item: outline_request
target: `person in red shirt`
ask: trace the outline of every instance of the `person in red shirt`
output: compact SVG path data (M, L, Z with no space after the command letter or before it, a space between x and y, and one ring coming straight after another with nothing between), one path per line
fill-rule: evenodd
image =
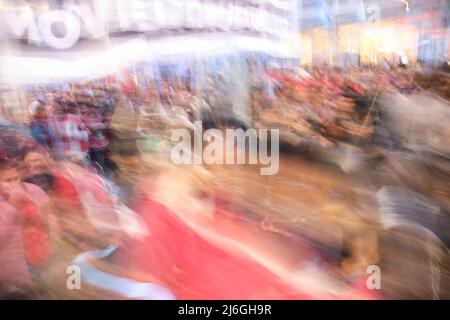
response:
M107 124L97 110L93 108L89 108L84 105L81 108L81 112L83 117L83 121L89 133L88 146L89 144L89 152L90 160L97 163L101 167L102 171L106 173L108 170L106 163L106 150L109 144L109 141L104 131L107 129Z
M16 297L21 298L30 296L32 282L25 255L24 244L24 238L22 233L20 212L14 206L8 202L9 185L8 178L9 164L3 161L0 164L0 298L11 299Z
M33 184L22 182L18 163L10 160L3 163L0 171L0 189L3 198L18 211L22 236L25 260L29 267L34 280L34 284L38 286L41 281L41 274L46 267L52 255L52 250L49 238L49 230L47 222L47 216L49 209L49 199L45 192L40 188Z
M102 228L106 226L115 225L114 206L109 193L110 187L107 182L93 171L73 163L53 160L43 149L29 149L24 158L24 180L38 185L47 191L55 203L57 232L63 239L73 245L75 250L98 246L108 243L109 231Z
M78 163L85 164L87 163L89 147L88 149L88 137L89 139L88 131L85 124L82 120L80 113L80 108L75 104L71 104L68 109L68 113L64 117L62 121L62 131L63 153L67 159Z

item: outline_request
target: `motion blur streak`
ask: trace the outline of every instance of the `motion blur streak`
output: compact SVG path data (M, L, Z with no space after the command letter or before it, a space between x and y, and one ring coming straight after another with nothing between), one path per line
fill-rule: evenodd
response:
M24 1L2 0L0 8L0 299L148 299L152 300L217 299L450 299L450 126L450 38L448 1L432 0L397 1L379 0L129 0L36 0Z

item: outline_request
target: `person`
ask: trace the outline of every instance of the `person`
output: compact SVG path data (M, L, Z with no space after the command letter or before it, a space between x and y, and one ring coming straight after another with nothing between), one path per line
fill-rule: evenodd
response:
M104 230L116 223L114 207L111 197L113 190L111 184L91 170L82 167L74 163L63 161L55 161L43 150L36 147L25 151L24 162L24 181L35 184L46 190L55 204L56 214L55 224L59 238L74 246L76 252L81 247L85 248L103 244L104 242L115 230L107 230L102 233L100 229Z
M106 154L109 141L104 131L107 129L107 125L104 120L100 114L96 109L90 108L84 105L82 108L83 120L86 126L89 131L89 152L90 160L99 164L103 172L107 174L109 170L107 166L106 159Z
M64 121L66 113L66 108L67 102L62 100L58 99L53 104L52 112L48 114L48 121L49 129L52 135L52 147L51 152L55 157L60 158L64 158L65 154L65 145L64 141L65 133Z
M45 107L41 106L37 106L34 112L33 118L30 124L30 129L33 137L37 143L47 148L52 148L52 142L53 138L49 126L47 114Z
M7 175L11 164L3 159L0 163L0 299L26 298L31 297L31 290L32 282L30 273L27 264L24 247L24 241L20 221L21 218L20 213L8 200L8 195L10 192L10 183Z
M17 210L17 218L23 223L20 227L23 241L23 247L25 260L30 270L33 280L33 284L37 290L41 290L43 285L41 275L52 255L52 250L49 239L49 230L47 222L47 215L49 211L49 200L44 191L35 185L27 183L21 181L21 174L19 164L13 160L8 160L2 163L0 174L0 186L3 199Z
M138 146L137 142L138 136L138 123L139 117L138 111L130 98L124 94L117 90L114 92L115 103L115 108L110 120L111 146L111 152L116 152L116 150L125 148L132 153L138 151Z
M45 94L45 107L46 111L50 113L53 112L54 102L55 104L55 99L53 93L49 92Z
M70 104L68 111L68 114L64 117L63 124L63 139L65 155L66 158L73 161L84 165L87 164L88 156L88 140L89 136L87 127L82 121L80 113L80 109L77 104Z
M58 244L57 248L59 255L55 262L61 265L64 261L66 266L72 264L78 264L81 268L84 264L82 257L93 254L97 251L101 251L116 242L116 238L123 232L127 234L134 234L142 229L140 223L134 222L136 215L112 195L113 189L106 181L92 171L69 162L55 161L42 149L28 149L24 158L24 180L45 186L56 205L57 229L54 236ZM95 298L108 296L108 292L97 292L97 288L92 288L87 281L92 275L92 269L88 270L82 269L83 275L83 288L78 292L68 292L56 284L54 291L61 297L88 297ZM55 274L60 273L62 269L56 267ZM74 259L80 255L80 259Z
M23 180L28 183L38 185L47 192L54 209L49 220L51 240L54 250L54 256L44 275L45 282L48 288L45 292L50 298L98 298L97 292L91 292L86 286L85 290L74 292L68 292L65 280L67 276L66 271L67 266L73 264L73 259L79 254L87 250L98 249L110 245L115 226L114 208L107 190L109 186L99 176L87 169L73 163L53 159L45 149L37 147L26 149L23 164Z
M24 150L23 171L23 182L34 184L38 186L48 194L53 191L53 186L55 178L50 168L54 164L48 153L44 149L37 147L32 147Z

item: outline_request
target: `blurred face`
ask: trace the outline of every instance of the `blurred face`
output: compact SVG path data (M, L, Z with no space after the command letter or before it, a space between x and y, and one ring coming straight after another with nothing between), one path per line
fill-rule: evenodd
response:
M25 167L28 175L32 176L46 172L48 169L48 162L45 156L40 153L36 152L31 152L26 155L26 156L24 160Z
M0 192L7 197L9 197L12 193L15 188L19 185L20 181L20 173L18 169L16 168L10 168L0 171Z
M47 117L47 113L45 109L46 108L39 108L36 110L35 117L38 119L45 119Z

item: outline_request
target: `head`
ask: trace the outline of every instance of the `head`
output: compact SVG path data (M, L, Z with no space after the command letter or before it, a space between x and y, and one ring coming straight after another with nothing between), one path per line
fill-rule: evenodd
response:
M43 120L47 118L47 112L45 108L41 105L37 107L34 113L34 118L38 120Z
M40 174L46 173L50 170L51 160L49 156L47 155L45 151L38 149L33 149L26 152L23 163L25 172L27 176L32 176Z
M29 183L35 184L41 188L45 191L51 190L53 182L53 176L51 172L52 160L49 156L44 150L39 149L35 149L27 152L25 155L23 163L23 180Z
M52 115L56 116L61 115L63 115L65 112L65 102L63 101L55 101L55 102L52 109Z
M21 172L19 162L12 160L7 159L0 162L0 194L8 198L12 194L13 190L17 188L21 181Z

